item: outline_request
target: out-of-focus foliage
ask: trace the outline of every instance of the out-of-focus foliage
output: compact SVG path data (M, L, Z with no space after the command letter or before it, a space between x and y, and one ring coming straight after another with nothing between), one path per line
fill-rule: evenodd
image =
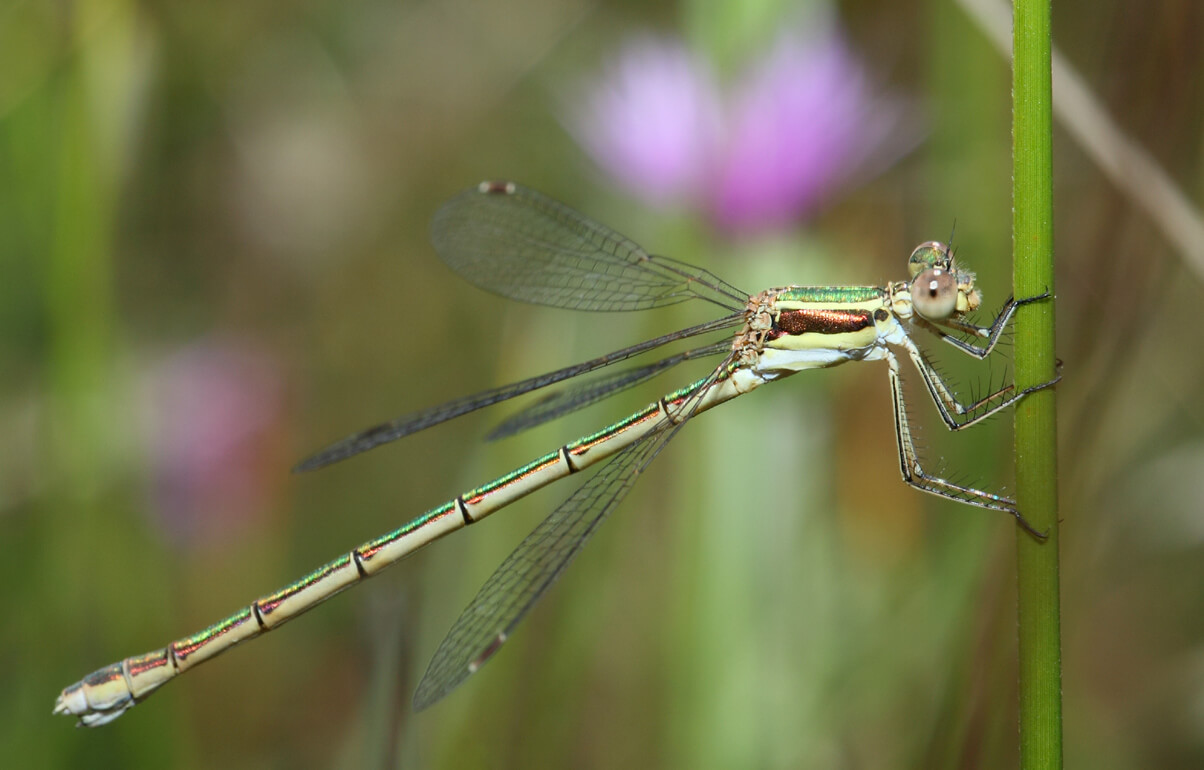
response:
M498 414L468 418L312 476L288 476L290 464L326 441L396 414L558 366L703 319L698 308L608 317L515 305L473 289L440 265L426 241L427 220L442 200L483 178L513 178L561 199L659 252L701 265L750 292L779 283L873 283L901 279L911 246L950 233L995 307L1010 285L1008 68L954 4L847 1L800 18L788 2L695 1L674 9L576 0L213 4L9 1L0 7L0 657L0 757L6 766L807 767L1011 767L1016 764L1012 525L1005 517L928 500L899 482L883 366L800 375L691 423L494 662L443 703L415 716L408 698L434 647L478 585L567 489L550 489L420 554L273 635L197 670L102 730L74 730L48 712L58 690L96 667L182 637L427 508L660 394L656 387L493 446L477 442ZM1150 222L1059 131L1056 164L1064 597L1067 765L1097 768L1197 767L1204 763L1204 357L1195 346L1202 286ZM633 39L673 39L709 66L717 93L734 93L794 23L834 22L879 111L905 109L916 150L825 186L821 203L737 237L708 206L657 208L630 196L574 142L581 129L566 113ZM1159 3L1059 2L1054 39L1121 125L1199 205L1204 196L1204 12L1194 0ZM987 484L1008 483L1008 420L948 438L918 391L912 419L927 426L928 457ZM968 389L1004 379L1003 365L967 366L937 347L934 352Z

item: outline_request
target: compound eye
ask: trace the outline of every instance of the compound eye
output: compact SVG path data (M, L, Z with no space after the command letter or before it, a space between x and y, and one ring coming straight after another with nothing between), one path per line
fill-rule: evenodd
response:
M958 292L957 281L953 273L943 268L936 267L925 270L913 279L910 285L910 290L913 306L920 315L928 319L939 320L951 317L957 308Z
M948 267L951 262L951 257L949 247L942 243L935 241L927 241L914 249L908 260L909 274L913 278L925 270L939 266Z

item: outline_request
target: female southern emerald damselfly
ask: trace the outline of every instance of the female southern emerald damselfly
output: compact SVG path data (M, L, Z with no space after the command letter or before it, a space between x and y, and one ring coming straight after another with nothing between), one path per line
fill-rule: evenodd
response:
M911 437L896 349L911 359L946 426L954 431L974 424L1056 380L1018 391L1011 384L964 404L910 336L916 328L933 334L964 353L982 360L991 353L1017 307L1049 295L1008 300L988 327L966 320L982 301L973 274L960 266L947 246L933 241L918 246L908 260L910 279L881 286L786 286L748 295L704 270L648 253L628 239L561 204L512 183L486 182L453 198L437 212L431 229L435 248L444 261L472 283L506 297L555 307L600 311L634 311L699 299L725 311L719 318L553 372L443 404L351 435L298 465L300 471L321 467L472 411L606 367L681 340L726 332L727 336L638 367L600 375L545 398L501 425L494 437L524 430L630 388L688 359L722 357L710 373L593 434L582 437L427 512L399 528L362 545L202 631L158 650L104 667L61 691L54 713L77 715L81 724L95 727L112 721L169 680L241 642L263 634L452 531L475 522L535 490L602 461L609 461L541 523L491 576L442 641L413 699L417 709L441 699L492 657L670 439L695 415L762 385L801 371L855 361L886 360L901 470L905 483L932 494L1008 513L1031 535L1041 538L1009 498L924 472Z

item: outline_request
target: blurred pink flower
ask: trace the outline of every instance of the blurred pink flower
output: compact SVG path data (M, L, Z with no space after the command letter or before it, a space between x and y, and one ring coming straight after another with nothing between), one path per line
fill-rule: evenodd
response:
M826 32L805 33L788 27L728 90L721 90L707 64L676 41L640 38L628 43L595 83L586 88L584 101L565 122L597 164L634 195L656 206L679 201L702 208L722 228L745 231L778 227L806 218L855 176L865 176L898 159L914 145L918 133L902 128L904 111L902 100L875 92L864 69L833 26Z
M250 344L230 341L212 341L185 348L159 364L149 375L147 397L143 406L147 427L154 514L169 540L181 545L218 540L271 513L287 466L282 457L285 385L271 354Z

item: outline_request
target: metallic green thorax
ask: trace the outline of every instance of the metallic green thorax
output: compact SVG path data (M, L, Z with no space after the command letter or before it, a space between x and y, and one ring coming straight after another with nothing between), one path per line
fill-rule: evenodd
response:
M758 342L762 346L757 366L792 371L830 366L863 356L853 351L868 351L880 342L880 335L889 335L896 321L890 311L891 291L876 287L786 287L763 293L771 305L766 309L769 322ZM772 351L795 351L794 355L780 356Z
M887 293L883 288L872 286L794 286L781 289L777 295L778 302L829 303L858 303L884 297Z

